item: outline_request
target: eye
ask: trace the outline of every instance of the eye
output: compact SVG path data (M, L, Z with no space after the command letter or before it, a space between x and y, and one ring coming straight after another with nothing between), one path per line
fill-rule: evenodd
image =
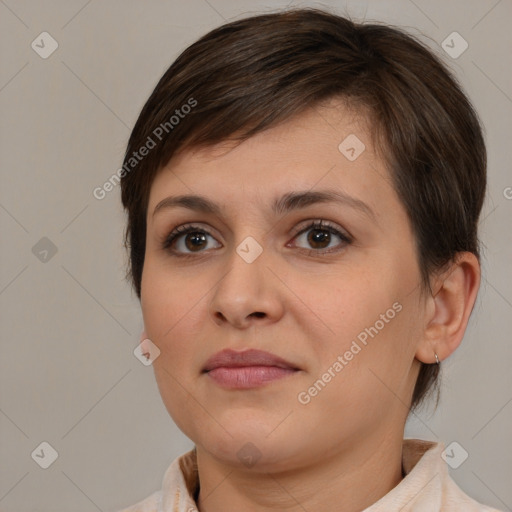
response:
M195 253L203 252L208 249L217 248L221 247L221 244L217 242L209 232L200 226L192 225L183 225L174 229L165 239L162 244L162 248L179 257L184 257L191 256ZM298 240L300 244L308 244L310 248L308 252L312 255L319 255L331 253L333 248L339 250L352 242L351 238L338 229L334 226L327 222L320 220L311 223L304 228L294 237L294 241ZM217 243L209 246L210 239ZM340 241L336 244L336 238ZM296 241L292 246L296 247ZM305 250L309 247L301 247Z
M310 249L310 253L315 254L321 254L333 252L331 249L327 251L324 249L341 248L352 242L349 236L343 233L338 229L332 225L322 220L311 223L299 232L297 236L293 239L310 246L305 249ZM336 237L340 241L336 244Z
M172 252L179 256L185 256L194 253L203 252L203 249L217 248L221 246L219 244L213 247L208 247L208 236L214 240L211 234L203 228L192 225L184 225L176 228L167 236L163 243L163 248Z

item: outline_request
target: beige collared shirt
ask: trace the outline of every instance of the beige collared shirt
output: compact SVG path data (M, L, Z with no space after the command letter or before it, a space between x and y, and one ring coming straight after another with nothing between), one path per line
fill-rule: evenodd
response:
M465 494L451 478L441 454L445 449L444 444L414 439L403 439L402 459L405 476L399 484L379 500L361 512L501 512L496 509L480 504ZM193 450L176 459L165 472L161 490L154 493L144 500L119 512L199 512L194 497L197 493L199 484L195 454Z

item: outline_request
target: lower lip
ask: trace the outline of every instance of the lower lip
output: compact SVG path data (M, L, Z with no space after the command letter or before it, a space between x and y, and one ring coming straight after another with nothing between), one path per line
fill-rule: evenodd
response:
M296 373L296 370L289 368L284 368L272 366L252 366L248 367L219 367L208 372L208 375L218 384L224 387L232 389L248 389L258 387L270 382L275 381Z

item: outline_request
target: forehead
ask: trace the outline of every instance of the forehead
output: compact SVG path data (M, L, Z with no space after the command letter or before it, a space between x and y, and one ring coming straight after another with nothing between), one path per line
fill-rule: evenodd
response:
M389 176L384 164L374 150L369 119L364 113L348 107L345 102L332 100L317 105L282 123L259 133L242 142L230 139L208 147L186 149L178 153L159 171L151 186L149 208L153 208L162 198L171 193L190 194L198 193L213 196L221 196L228 201L235 202L239 199L253 202L267 195L276 197L292 190L311 190L316 188L337 187L348 193L371 195L389 184Z
M373 113L364 105L358 106L350 104L346 98L331 98L326 100L319 102L286 120L256 134L242 142L236 139L244 133L243 129L236 132L227 139L204 147L191 147L178 151L169 163L174 166L184 159L193 159L205 161L220 158L231 152L235 151L241 144L250 140L249 144L244 144L243 151L249 151L251 146L262 144L270 146L280 144L285 145L298 151L303 147L307 147L308 139L318 144L320 138L324 138L326 143L332 143L332 135L336 139L349 132L366 140L366 147L371 150L372 142L368 141L372 135L371 130Z
M212 160L222 159L232 153L234 157L240 153L248 154L252 151L258 153L262 145L266 146L268 150L273 146L280 146L279 150L289 157L304 150L312 150L311 145L320 146L330 146L337 150L337 143L341 142L346 136L352 134L357 136L364 141L367 150L373 152L371 137L371 114L367 108L350 106L345 99L337 98L323 101L282 122L256 134L242 142L236 138L244 131L236 132L228 139L204 147L187 147L176 152L173 157L163 168L180 168L191 162L205 164Z

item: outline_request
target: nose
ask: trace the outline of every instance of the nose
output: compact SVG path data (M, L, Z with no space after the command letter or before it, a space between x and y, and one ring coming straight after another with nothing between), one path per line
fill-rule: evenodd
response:
M237 252L233 251L226 263L226 267L222 271L223 276L215 288L209 305L210 315L215 324L220 326L229 324L238 329L245 329L254 324L260 326L276 322L283 314L283 301L281 297L280 283L268 266L268 260L265 256L265 250L255 261L248 263Z

